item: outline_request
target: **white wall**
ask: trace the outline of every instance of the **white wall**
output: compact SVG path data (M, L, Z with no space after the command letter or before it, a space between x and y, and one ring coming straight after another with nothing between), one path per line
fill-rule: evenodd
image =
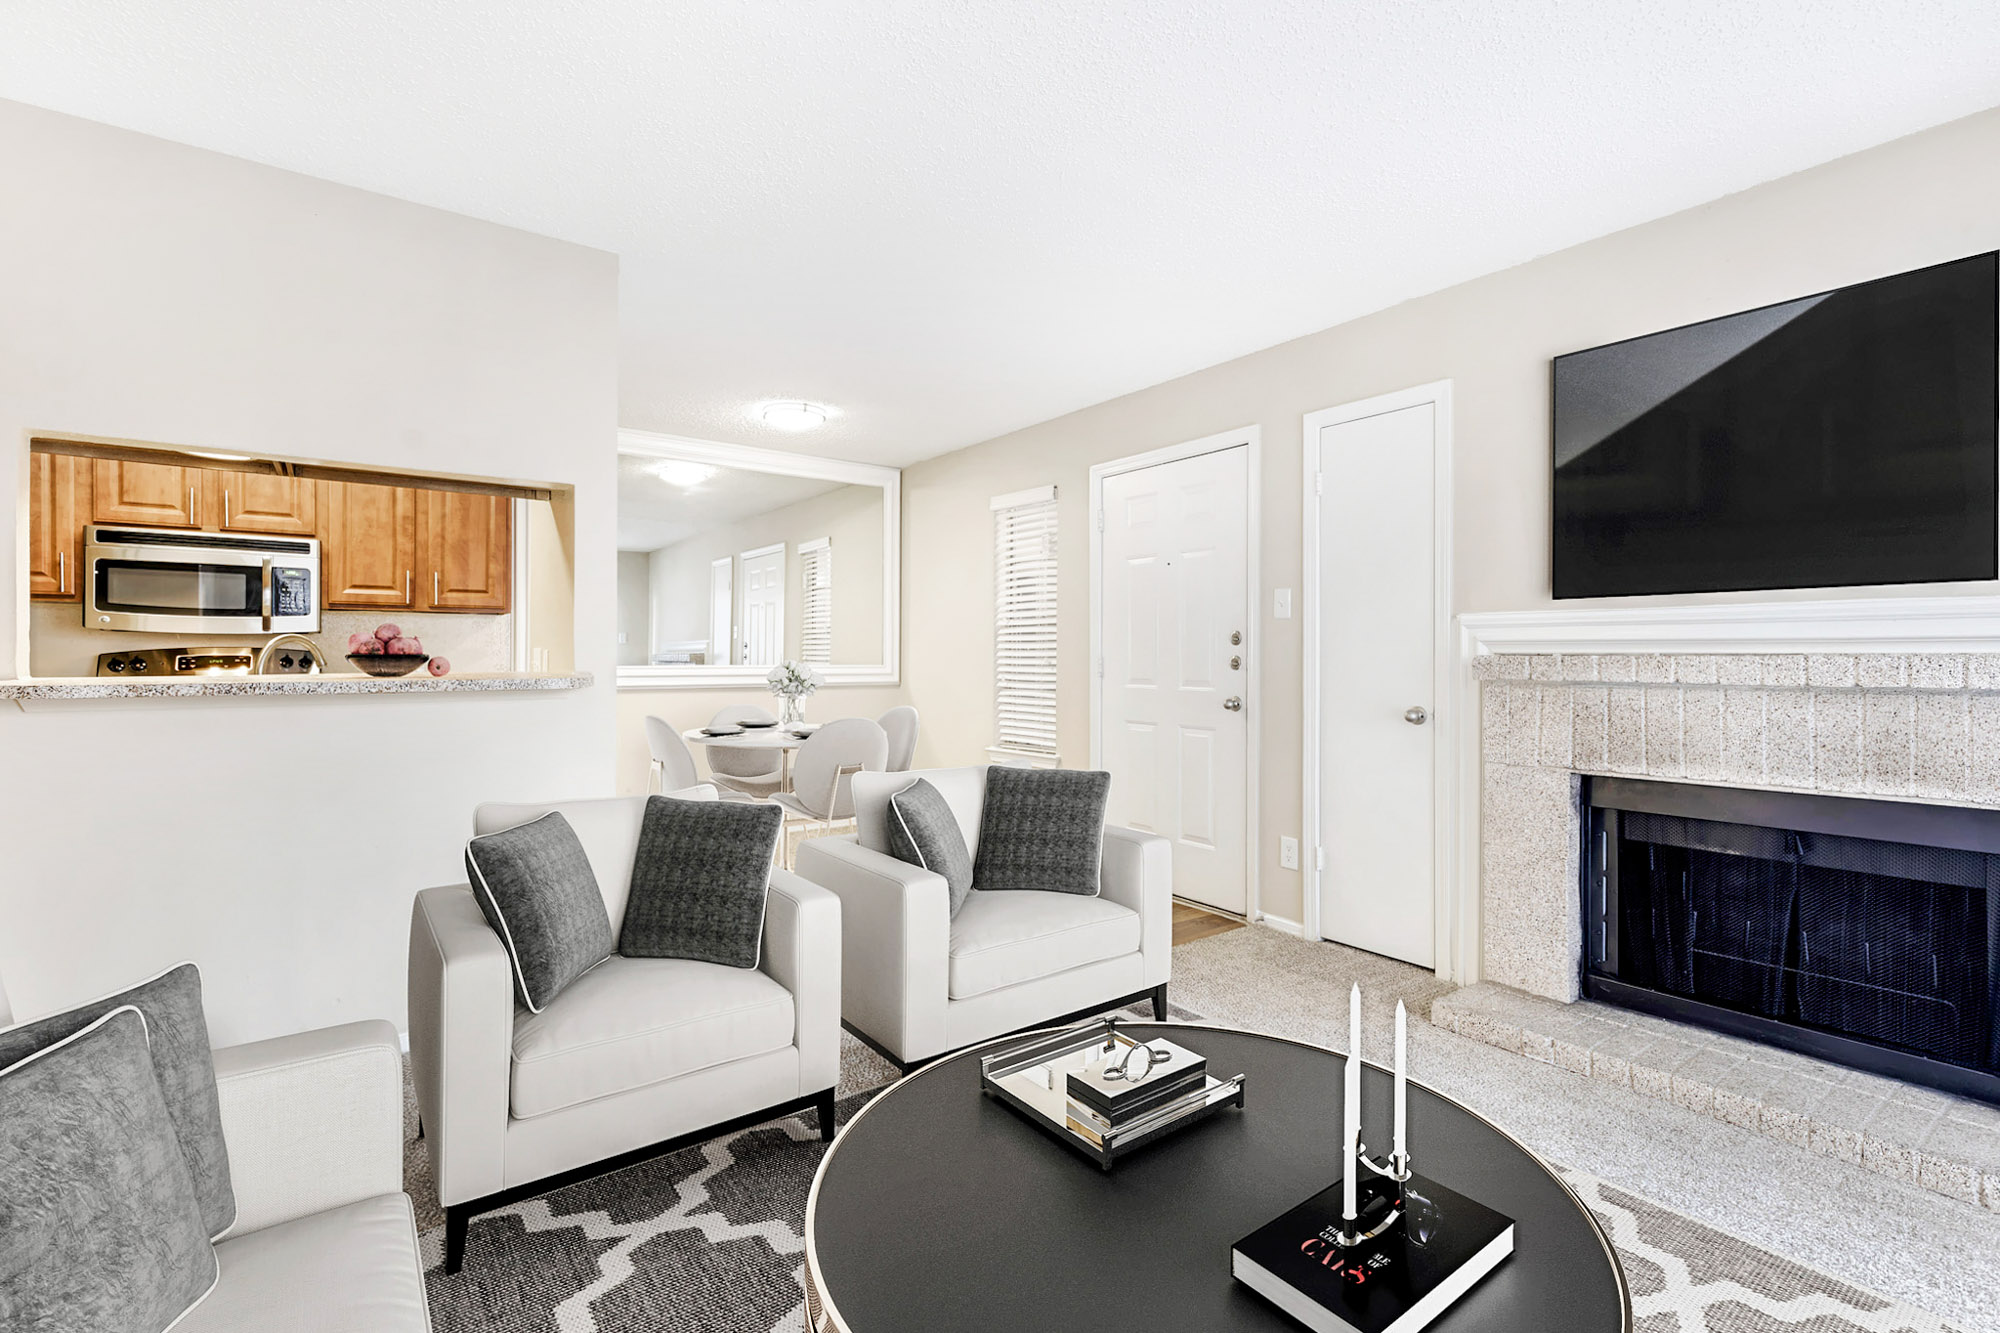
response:
M0 103L0 422L0 662L28 668L25 587L27 438L38 431L185 445L232 452L576 486L573 531L608 535L577 550L576 663L600 683L577 693L68 704L45 711L0 713L0 974L23 1017L99 993L189 957L202 964L213 1039L225 1043L368 1016L403 1022L408 911L416 889L459 879L462 845L477 801L606 794L612 789L617 268L613 256L14 104Z
M1279 837L1301 832L1302 621L1271 619L1271 589L1302 587L1301 439L1304 413L1438 380L1454 381L1456 611L1522 610L1549 605L1550 357L1579 349L2000 247L2000 112L1989 112L1907 138L905 469L905 680L911 701L924 715L931 752L961 757L990 742L993 725L991 495L1059 483L1059 747L1071 767L1088 763L1088 470L1091 464L1255 424L1262 427L1261 528L1263 661L1248 664L1261 680L1261 822L1256 834L1266 911L1300 920L1302 876L1278 865ZM1941 590L1992 593L1993 583Z

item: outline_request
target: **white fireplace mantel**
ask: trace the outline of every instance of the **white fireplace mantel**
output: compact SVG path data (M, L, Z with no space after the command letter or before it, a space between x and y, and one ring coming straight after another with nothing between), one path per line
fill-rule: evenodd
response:
M1558 653L2000 653L2000 595L1963 595L1657 605L1595 605L1515 612L1466 613L1458 617L1463 655Z

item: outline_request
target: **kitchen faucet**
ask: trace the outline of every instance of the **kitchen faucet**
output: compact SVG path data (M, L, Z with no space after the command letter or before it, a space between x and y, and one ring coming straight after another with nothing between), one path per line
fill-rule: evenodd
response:
M319 674L323 652L315 641L301 634L288 632L273 637L258 653L254 673L259 676L268 674L268 667L275 651L288 643L295 644L303 650L301 658L312 662L307 674Z

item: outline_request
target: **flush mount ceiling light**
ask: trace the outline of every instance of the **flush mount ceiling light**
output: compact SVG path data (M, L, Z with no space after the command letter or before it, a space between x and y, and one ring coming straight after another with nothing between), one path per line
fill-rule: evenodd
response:
M654 476L669 485L685 489L696 489L716 475L718 469L713 466L689 461L668 459L651 463L647 468Z
M794 433L816 429L824 423L829 415L828 408L804 401L781 401L764 404L758 412L764 424L774 429Z

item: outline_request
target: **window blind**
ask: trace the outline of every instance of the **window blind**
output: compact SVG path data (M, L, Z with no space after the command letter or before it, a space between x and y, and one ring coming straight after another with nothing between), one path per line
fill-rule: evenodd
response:
M1001 748L1039 754L1056 754L1056 696L1057 518L1054 486L999 498L993 502L995 531L997 742Z
M802 571L803 595L802 600L800 660L810 664L831 665L832 595L831 549L829 537L799 544L798 552Z

